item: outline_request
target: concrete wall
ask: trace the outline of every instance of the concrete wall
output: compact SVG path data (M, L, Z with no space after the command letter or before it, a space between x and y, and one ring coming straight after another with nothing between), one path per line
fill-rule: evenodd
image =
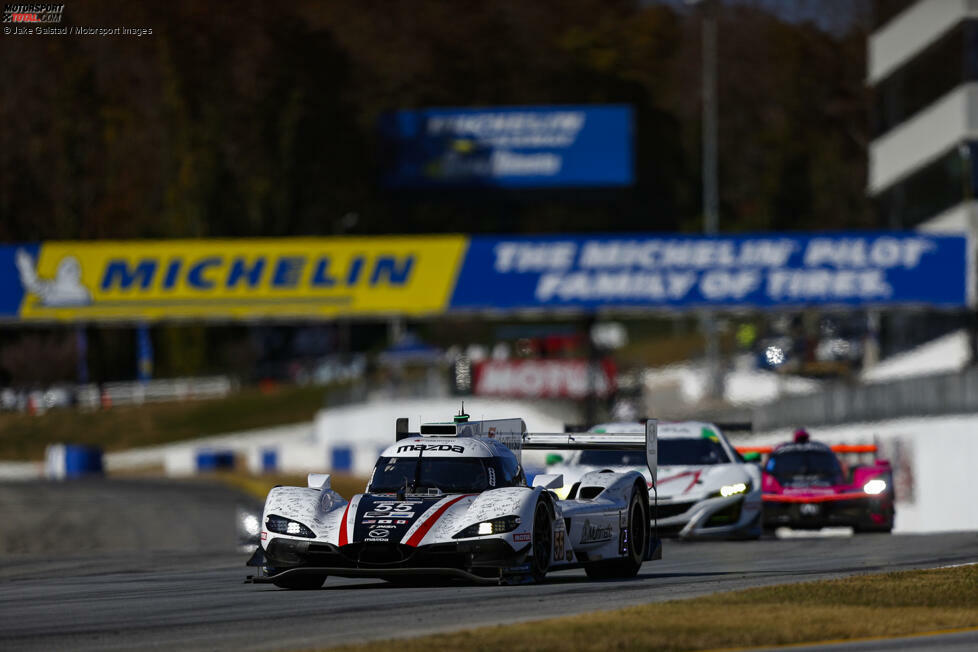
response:
M978 502L974 498L978 463L978 415L948 417L912 418L861 424L851 424L809 429L812 438L827 443L878 443L882 457L888 458L893 465L897 501L896 508L895 533L978 530ZM791 430L784 429L743 437L732 437L735 442L759 445L774 444L791 439Z

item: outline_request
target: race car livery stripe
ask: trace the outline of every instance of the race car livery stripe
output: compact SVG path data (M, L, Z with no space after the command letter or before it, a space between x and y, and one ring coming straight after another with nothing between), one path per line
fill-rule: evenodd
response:
M420 525L405 543L408 546L416 547L431 528L438 520L446 510L454 504L467 497L472 494L459 496L446 502L436 509L432 515L423 522Z
M811 503L834 502L858 499L877 498L881 498L883 494L875 495L859 492L857 493L837 494L833 494L810 496L794 496L775 494L764 494L762 497L764 502L795 503Z
M693 477L690 483L683 491L683 493L687 492L695 486L703 471L697 470L699 471L690 471L681 473L671 477L659 480L659 484L660 484L685 477Z
M351 503L348 503L341 520L338 542L338 546L344 546L348 544L348 540L347 519Z

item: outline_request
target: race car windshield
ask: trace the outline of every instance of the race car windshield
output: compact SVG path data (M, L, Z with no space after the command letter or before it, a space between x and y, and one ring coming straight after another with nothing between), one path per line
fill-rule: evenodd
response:
M415 457L380 457L367 490L371 493L396 493L406 486L409 491L423 491L430 488L437 489L444 493L478 493L490 488L490 476L483 458L460 458L428 457L424 456L420 461ZM497 474L493 471L492 475L494 481Z
M669 438L658 440L658 465L665 466L710 465L728 463L732 461L717 440L703 438ZM643 452L614 450L604 451L587 450L581 453L580 463L584 465L615 467L613 466L641 467L646 465L646 457Z
M785 451L771 456L766 465L765 470L774 476L782 486L809 486L816 485L829 486L842 483L842 470L837 458L833 453L826 451Z

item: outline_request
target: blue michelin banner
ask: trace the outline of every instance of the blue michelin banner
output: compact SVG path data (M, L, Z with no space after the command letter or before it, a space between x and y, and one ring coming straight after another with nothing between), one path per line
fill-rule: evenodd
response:
M425 109L396 111L383 116L380 122L386 162L385 183L392 187L415 188L478 186L520 188L623 186L633 183L632 112L631 107L618 105L554 106Z
M645 308L684 309L701 307L764 308L815 306L871 306L922 305L951 308L968 306L971 295L967 238L910 232L848 232L715 237L627 235L549 237L472 237L450 304L450 310L479 310Z

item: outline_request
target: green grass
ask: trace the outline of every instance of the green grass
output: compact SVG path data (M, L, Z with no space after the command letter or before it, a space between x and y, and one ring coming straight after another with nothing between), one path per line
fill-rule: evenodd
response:
M531 650L562 652L569 650L689 650L780 645L818 641L906 635L925 632L978 627L978 565L955 568L858 576L836 580L793 584L722 593L700 598L656 603L614 611L604 611L515 625L496 626L410 639L331 648L348 652L362 652L384 648L396 648L400 652Z
M323 404L327 391L321 387L284 387L270 392L248 388L223 399L147 404L140 406L123 406L91 412L68 409L53 410L39 416L23 414L0 414L0 460L40 460L48 443L79 443L99 445L108 451L161 444L229 432L309 421Z

